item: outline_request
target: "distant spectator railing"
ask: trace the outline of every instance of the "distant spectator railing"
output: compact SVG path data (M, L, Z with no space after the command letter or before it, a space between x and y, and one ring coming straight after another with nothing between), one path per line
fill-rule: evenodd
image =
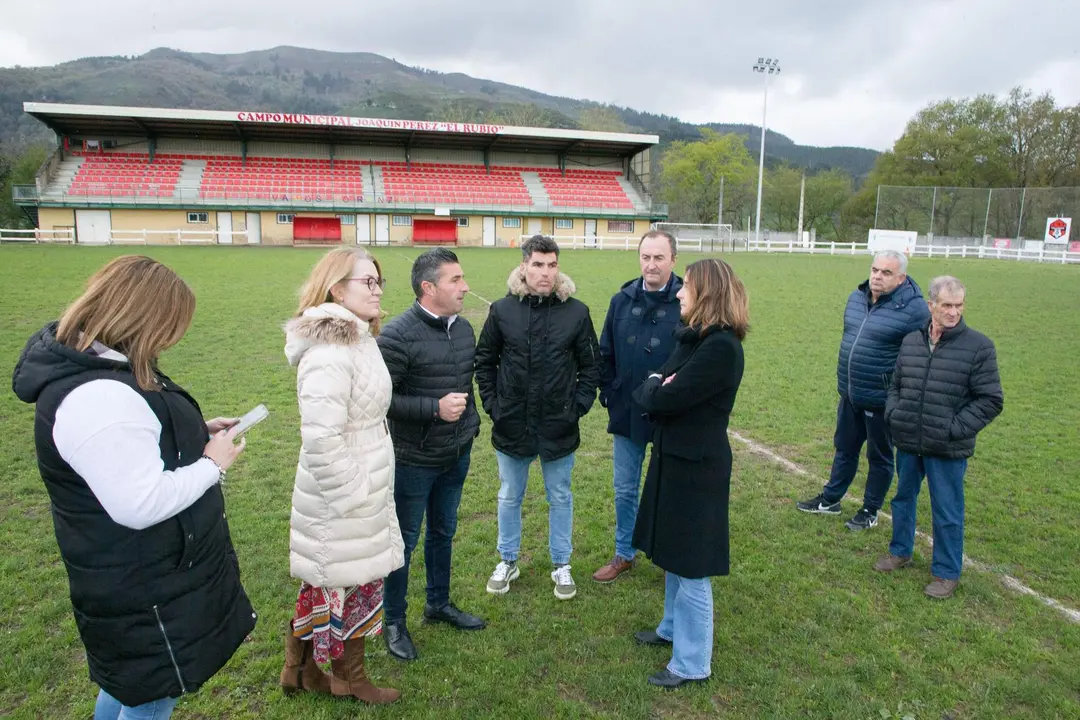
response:
M1080 264L1080 252L1061 246L1048 248L1044 244L1039 247L1011 248L980 245L982 246L919 245L915 249L912 257L1013 260L1065 264ZM819 255L865 255L870 253L867 243L822 242L800 243L794 240L764 240L755 242L752 238L734 242L734 252L750 252ZM564 249L637 250L639 237L629 236L554 236L555 241ZM713 251L704 240L695 238L678 238L679 251L698 252ZM528 235L521 235L517 243L528 239Z
M636 251L640 242L640 233L614 236L587 236L583 235L575 236L554 236L553 238L562 249L631 250ZM704 249L702 239L679 239L678 244L678 249L693 252L700 252ZM521 235L518 244L528 239L530 235Z
M75 242L74 230L70 228L51 230L29 229L0 229L0 243L27 243L31 244L48 243L61 243L70 244Z
M989 246L917 245L912 257L1008 260L1063 264L1080 264L1080 251L1062 246L1048 248L1044 243L1036 247L1013 248ZM90 245L226 245L247 239L246 231L225 231L209 230L112 230L107 239L83 240L77 244ZM866 243L821 242L802 243L792 240L748 240L734 242L734 252L749 252L812 255L866 255L870 252ZM640 238L635 233L615 236L554 236L561 248L571 250L597 250L636 251ZM30 229L0 229L0 243L76 243L76 231L72 228L58 228L52 230ZM677 249L687 252L712 252L704 240L695 238L680 238ZM528 239L529 235L521 235L511 243L516 246Z
M1014 260L1064 264L1080 263L1080 251L1069 250L1069 246L1052 246L1048 249L1045 243L1037 243L1038 247L1011 248L988 245L967 245L963 246L947 245L916 245L912 257ZM846 255L869 254L868 244L864 243L817 242L811 243L800 243L794 240L784 241L756 241L749 239L744 250L750 252ZM737 246L735 250L743 250Z
M40 198L36 185L12 185L12 197L15 202L24 201L36 201Z

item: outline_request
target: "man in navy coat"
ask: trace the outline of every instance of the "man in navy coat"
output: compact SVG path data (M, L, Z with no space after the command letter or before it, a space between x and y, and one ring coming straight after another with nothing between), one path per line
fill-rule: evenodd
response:
M841 512L840 502L857 473L860 454L864 443L869 467L862 507L845 525L854 531L875 527L894 473L894 448L884 417L887 395L902 340L910 332L923 328L929 320L929 310L919 287L907 274L907 256L896 251L884 250L874 255L869 278L850 294L844 313L844 327L839 353L837 373L839 401L834 439L835 453L829 480L819 495L796 504L800 511L838 516Z
M680 325L680 305L676 295L682 287L682 281L673 271L677 250L675 238L664 231L649 231L639 243L639 259L642 275L624 284L611 300L599 343L603 372L599 400L609 413L608 432L614 436L613 459L616 528L615 533L615 553L613 559L594 573L593 580L608 584L632 568L636 552L631 543L638 509L642 469L647 445L652 439L653 427L643 408L632 398L632 394L649 375L661 367L675 348L674 330Z

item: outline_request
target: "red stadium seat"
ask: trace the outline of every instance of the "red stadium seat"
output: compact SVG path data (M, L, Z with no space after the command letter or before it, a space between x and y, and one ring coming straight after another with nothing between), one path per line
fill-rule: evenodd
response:
M404 162L393 161L375 163L382 168L384 189L387 202L406 203L512 205L532 205L532 199L519 172L505 167L492 167L490 173L484 166L446 163L413 163L409 169Z
M286 198L311 202L327 202L344 198L357 202L363 200L364 190L363 174L366 161L348 159L334 160L319 158L292 158L248 157L245 165L243 158L232 156L201 156L206 162L200 192L205 198L210 191L217 197L228 197L279 200Z
M95 153L77 151L71 154L85 157L68 190L69 194L83 195L160 196L172 196L178 181L183 161L175 156L158 154L152 163L147 153Z

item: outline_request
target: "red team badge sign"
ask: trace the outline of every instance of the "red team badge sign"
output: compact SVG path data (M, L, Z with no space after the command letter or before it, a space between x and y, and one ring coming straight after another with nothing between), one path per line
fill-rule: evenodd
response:
M1052 244L1064 244L1068 242L1071 229L1071 218L1056 217L1052 217L1047 219L1046 231L1044 241Z

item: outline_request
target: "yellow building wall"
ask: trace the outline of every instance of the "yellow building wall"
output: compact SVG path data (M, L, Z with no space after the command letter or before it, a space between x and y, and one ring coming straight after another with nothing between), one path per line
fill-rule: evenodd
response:
M216 231L219 213L232 212L233 244L247 244L246 211L219 211L196 208L189 212L207 212L207 223L187 223L188 210L158 209L154 208L138 209L112 208L111 213L113 230L125 238L135 238L146 229L148 242L155 244L176 244L178 230L191 233L190 237L206 237ZM504 218L513 216L495 215L496 247L518 246L522 236L530 233L530 219L539 221L539 233L559 238L582 237L585 232L585 217L568 218L572 221L572 228L555 228L555 217L528 218L520 216L521 226L517 228L504 227ZM291 223L277 223L277 211L261 211L261 245L293 245L293 227ZM46 230L75 227L75 211L70 208L40 208L39 213L39 229ZM468 215L469 226L458 228L458 245L465 247L483 246L483 215ZM608 218L598 218L596 222L598 236L616 238L629 237L635 242L651 227L648 219L635 219L632 233L608 232ZM391 245L407 245L412 242L413 226L394 226L391 215L387 215ZM376 237L376 213L358 213L353 216L368 226L368 234L373 245ZM342 244L353 245L357 244L358 228L356 224L342 224ZM309 217L337 217L338 213L298 212L291 214ZM409 215L415 219L436 218L432 215Z
M648 221L634 221L630 232L622 232L609 230L608 225L610 218L597 219L597 235L600 236L619 239L627 237L636 239L646 232L649 225ZM617 222L622 222L623 218L613 219Z
M496 247L504 247L519 246L521 236L526 232L527 226L527 218L521 217L517 217L521 222L520 227L505 227L504 222L508 216L497 215L495 231L496 235Z
M267 211L260 213L261 231L261 244L266 245L292 245L293 239L293 226L291 223L283 224L278 224L277 220L278 212Z
M407 245L411 243L413 229L411 225L406 226L402 225L395 225L393 221L395 216L390 214L390 226L389 231L390 243L393 245ZM409 217L419 218L434 217L419 215L413 216L409 214Z
M149 244L177 244L181 233L188 233L191 238L206 239L212 237L217 227L217 212L198 209L190 212L206 212L208 221L204 223L187 223L188 210L138 209L111 209L111 225L114 236L120 239L138 239L144 230L146 239Z
M242 245L249 243L246 235L247 227L247 213L242 211L232 211L232 229L234 234L232 238L232 243ZM225 211L221 211L217 214L221 214Z
M483 216L468 215L468 227L457 227L457 233L458 245L464 247L475 247L482 246L483 230Z
M74 210L70 208L40 208L38 215L38 228L42 230L54 230L58 228L73 228L75 225L75 219Z
M569 218L572 224L572 228L561 228L555 227L555 220L552 218L553 236L557 238L562 237L584 236L584 220L580 218Z
M356 243L357 234L356 215L352 213L353 222L349 224L342 223L341 228L342 244L349 245L355 245Z

